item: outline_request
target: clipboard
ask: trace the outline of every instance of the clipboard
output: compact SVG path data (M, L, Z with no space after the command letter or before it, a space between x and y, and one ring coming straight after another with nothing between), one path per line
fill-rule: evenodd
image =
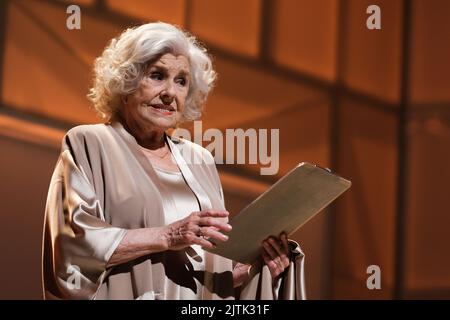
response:
M283 231L290 235L300 228L342 194L351 187L351 182L333 173L329 170L306 162L302 162L279 180L229 221L233 229L226 233L229 237L228 241L215 243L217 247L204 250L242 263L253 263L261 254L261 244L264 239L271 235L277 236Z

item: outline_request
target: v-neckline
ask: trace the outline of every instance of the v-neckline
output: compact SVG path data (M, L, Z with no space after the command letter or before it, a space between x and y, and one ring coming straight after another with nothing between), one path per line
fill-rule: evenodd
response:
M210 209L212 204L207 194L195 177L185 160L180 151L172 140L172 138L165 133L164 138L186 183L198 200L199 204L201 210ZM159 181L157 174L154 167L139 148L141 148L134 136L127 131L120 122L113 122L115 123L108 124L121 136L128 146L130 150L138 161L144 168L148 168L145 172L149 175L150 179L154 182L159 190L162 190L163 188ZM171 199L172 205L174 205L173 199Z

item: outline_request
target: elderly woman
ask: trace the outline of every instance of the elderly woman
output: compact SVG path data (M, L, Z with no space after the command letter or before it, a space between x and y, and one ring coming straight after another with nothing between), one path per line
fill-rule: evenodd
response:
M262 259L250 267L204 251L220 241L227 241L226 232L230 230L220 180L211 154L202 147L186 140L169 137L165 132L182 122L197 119L201 116L202 108L215 79L215 75L210 58L196 40L172 25L161 23L150 23L126 31L110 43L95 63L95 81L89 97L104 120L104 124L78 126L70 130L63 139L61 153L51 180L46 207L43 250L43 278L45 299L231 299L240 291L240 298L251 299L304 298L304 291L302 279L303 255L285 236L267 238L262 245ZM206 161L197 164L190 163L186 156L193 153Z

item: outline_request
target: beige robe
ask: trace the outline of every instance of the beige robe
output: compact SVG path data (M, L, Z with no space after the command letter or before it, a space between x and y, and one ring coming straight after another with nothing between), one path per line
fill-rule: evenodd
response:
M161 186L154 168L139 147L134 137L126 131L120 123L111 124L83 125L69 130L62 142L62 150L51 179L46 206L43 246L43 275L44 297L48 299L166 299L165 284L169 280L181 286L202 291L202 299L234 299L231 260L205 252L205 272L192 272L189 268L189 250L162 252L148 255L111 268L106 268L107 263L128 229L162 226L166 224L165 212L176 211L172 193ZM167 142L185 180L197 198L201 209L224 209L224 201L222 188L212 155L205 149L187 140L168 138ZM293 250L294 258L290 266L278 281L272 281L266 265L254 264L250 280L242 287L240 299L305 299L303 266L304 256L297 244ZM193 156L204 160L200 163L188 161Z

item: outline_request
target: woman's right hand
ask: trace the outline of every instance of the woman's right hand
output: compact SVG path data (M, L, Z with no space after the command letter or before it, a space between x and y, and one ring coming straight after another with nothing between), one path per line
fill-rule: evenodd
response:
M225 235L220 231L230 231L232 227L224 221L229 215L228 211L204 210L199 212L193 212L185 218L168 225L164 229L164 233L166 241L167 250L180 250L195 244L199 245L205 248L213 248L214 244L208 239L212 239L220 241L227 241L229 237Z

